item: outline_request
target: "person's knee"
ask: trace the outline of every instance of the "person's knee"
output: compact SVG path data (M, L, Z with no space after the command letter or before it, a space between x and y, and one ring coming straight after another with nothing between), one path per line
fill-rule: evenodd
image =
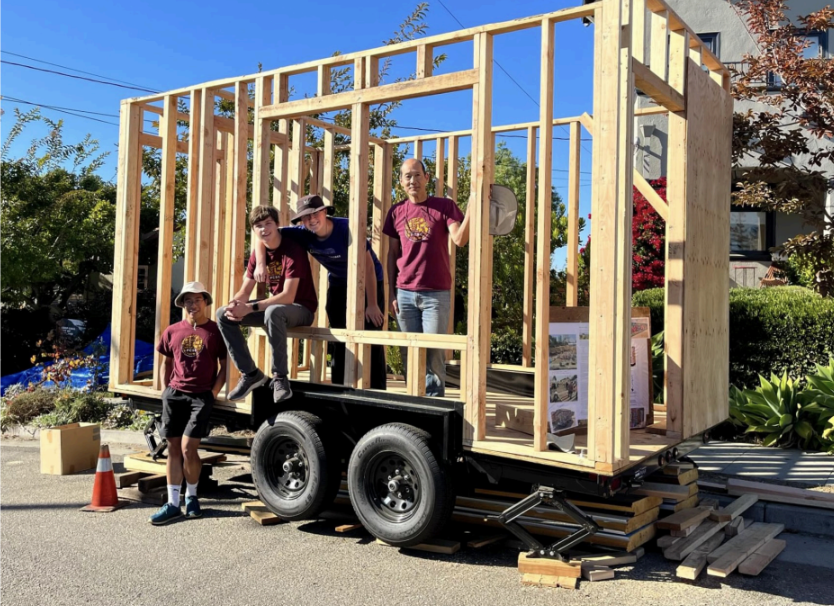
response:
M221 324L225 322L226 318L225 314L227 309L227 306L223 306L218 309L216 313L216 317L217 321Z
M175 459L181 459L183 455L182 451L183 445L183 441L181 437L179 438L168 438L167 440L168 444L169 456Z
M196 459L197 455L199 444L199 440L183 440L182 447L182 453L184 457L190 460Z
M266 322L270 323L274 323L279 321L286 322L286 310L285 306L281 305L272 305L267 308L265 312L265 316Z

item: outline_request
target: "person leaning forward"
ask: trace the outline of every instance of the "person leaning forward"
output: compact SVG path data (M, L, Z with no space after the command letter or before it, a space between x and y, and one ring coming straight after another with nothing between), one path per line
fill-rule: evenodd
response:
M469 235L469 217L464 215L452 199L427 196L428 176L421 161L410 158L402 163L400 181L407 194L407 199L391 207L386 219L382 232L391 238L387 261L391 307L401 331L443 334L448 332L452 280L448 247L449 237L458 248L467 244ZM426 355L426 395L443 397L445 393L445 362L443 350L429 349Z
M162 381L165 388L162 394L163 408L160 435L167 440L169 454L166 466L168 502L148 519L154 525L165 524L181 516L180 495L183 475L186 481L186 518L197 518L202 515L197 496L197 488L202 464L197 452L201 439L208 435L211 408L226 379L227 348L217 326L206 314L207 306L212 304L211 296L200 282L186 283L174 304L185 309L187 318L170 326L165 330L156 350L163 355Z
M218 325L233 362L241 373L239 383L228 395L228 399L234 401L241 400L254 389L265 384L268 379L254 362L240 328L242 326L264 326L272 351L272 377L273 398L276 403L291 397L292 393L288 379L287 328L311 325L318 303L306 250L294 242L280 235L277 209L270 206L256 206L251 212L249 218L252 229L266 246L267 280L271 296L261 301L248 299L256 283L254 276L257 255L252 251L241 287L227 306L220 308L217 312Z

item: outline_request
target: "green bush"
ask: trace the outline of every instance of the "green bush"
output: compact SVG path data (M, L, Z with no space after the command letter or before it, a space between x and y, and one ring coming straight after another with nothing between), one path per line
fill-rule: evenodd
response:
M31 421L37 427L49 427L81 422L98 423L105 421L111 409L111 405L103 399L99 393L93 392L84 392L67 389L58 391L54 401L54 410L39 416Z
M815 364L834 354L834 300L823 298L807 289L796 287L776 287L760 289L731 289L729 295L730 333L730 383L740 387L754 387L759 384L758 377L786 373L795 380L815 371ZM633 305L650 307L653 333L663 330L663 289L650 289L633 294Z
M492 363L501 364L512 364L517 365L521 364L522 360L523 345L521 333L516 330L505 328L496 332L491 335L491 359Z
M59 390L43 388L39 386L28 389L18 386L12 386L7 390L6 395L2 400L2 406L0 410L0 431L5 432L15 426L28 424L35 418L52 411L55 407L55 401Z

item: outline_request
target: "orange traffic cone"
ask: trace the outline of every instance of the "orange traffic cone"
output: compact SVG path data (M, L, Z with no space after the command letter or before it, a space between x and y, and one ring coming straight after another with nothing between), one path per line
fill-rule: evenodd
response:
M119 500L117 496L115 477L110 456L109 446L106 444L101 444L96 472L93 492L92 503L80 510L82 511L111 512L127 505L127 501Z

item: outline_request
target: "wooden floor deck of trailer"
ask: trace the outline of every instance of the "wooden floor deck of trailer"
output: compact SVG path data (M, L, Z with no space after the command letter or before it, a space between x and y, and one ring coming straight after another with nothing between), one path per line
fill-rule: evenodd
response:
M511 404L517 407L528 407L532 411L534 404L533 398L487 390L487 437L465 448L474 452L580 471L591 471L605 475L605 471L595 470L593 460L587 458L587 465L578 465L576 454L567 454L552 450L537 452L533 447L533 435L502 426L496 426L496 407L503 404ZM644 429L634 429L630 431L629 452L629 463L617 469L617 474L648 459L657 453L680 442L661 434L656 434ZM251 407L245 402L234 402L218 399L216 407L248 415ZM161 394L148 385L133 384L129 387L138 395L160 398ZM406 395L405 381L388 379L388 391ZM447 386L445 400L462 401L459 388ZM575 434L575 449L577 453L587 448L587 435ZM655 426L662 426L665 422L665 414L655 412ZM299 371L297 381L308 382L309 372ZM125 389L125 395L130 395Z

